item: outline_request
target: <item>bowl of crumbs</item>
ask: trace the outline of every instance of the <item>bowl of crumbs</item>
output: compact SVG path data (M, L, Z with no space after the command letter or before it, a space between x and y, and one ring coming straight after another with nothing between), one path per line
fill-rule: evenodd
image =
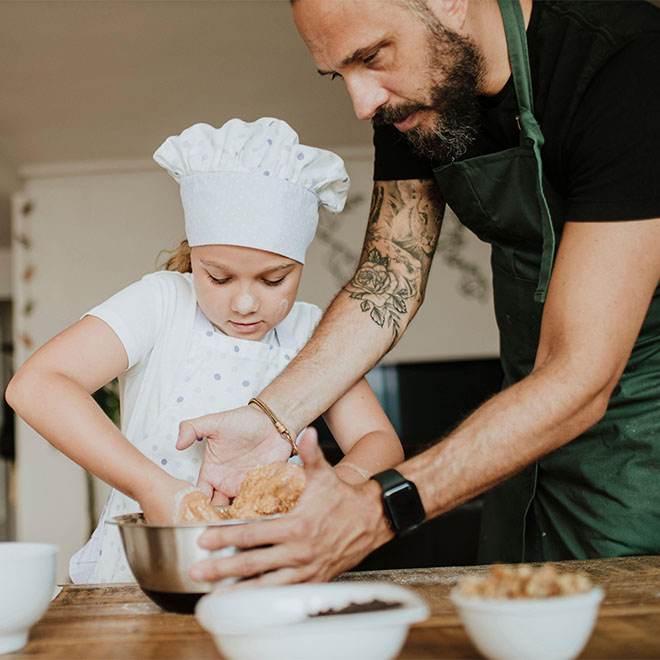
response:
M197 542L201 534L211 526L233 525L269 519L285 514L294 507L305 483L304 469L293 463L279 463L255 468L249 471L238 492L228 507L213 507L200 491L193 488L183 493L176 517L180 522L169 524L153 524L146 521L142 513L128 514L112 518L109 522L118 526L129 566L139 586L148 597L167 612L192 613L198 600L213 589L214 583L193 581L189 574L193 565L199 561L213 557L227 557L241 551L232 546L213 551L201 548Z
M271 587L205 595L196 606L196 616L201 626L211 634L222 656L228 660L345 660L389 660L397 656L405 641L411 624L425 620L429 614L428 607L416 593L398 585L375 582L330 582Z
M464 577L452 590L450 597L471 640L482 655L493 660L527 660L532 657L538 660L570 660L577 657L586 645L593 630L604 593L599 587L594 586L586 575L573 572L561 572L552 564L542 564L537 566L527 565L510 566L493 565L487 575Z

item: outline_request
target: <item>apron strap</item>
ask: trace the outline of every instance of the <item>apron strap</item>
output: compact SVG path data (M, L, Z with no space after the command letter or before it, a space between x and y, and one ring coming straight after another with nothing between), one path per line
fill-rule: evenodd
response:
M521 137L521 144L526 143L531 146L537 163L536 193L541 215L543 238L543 248L538 283L534 296L534 300L541 303L545 301L553 264L555 247L555 235L549 208L543 192L542 177L542 164L540 150L544 143L544 137L533 113L533 102L529 61L524 20L519 0L498 0L504 26L514 87L520 115Z

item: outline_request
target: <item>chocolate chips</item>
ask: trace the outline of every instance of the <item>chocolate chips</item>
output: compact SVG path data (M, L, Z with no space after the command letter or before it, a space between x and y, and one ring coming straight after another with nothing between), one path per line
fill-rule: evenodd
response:
M401 602L389 602L375 599L370 601L362 603L351 602L343 608L337 609L330 608L313 614L308 614L309 618L357 613L372 612L399 608L403 606Z

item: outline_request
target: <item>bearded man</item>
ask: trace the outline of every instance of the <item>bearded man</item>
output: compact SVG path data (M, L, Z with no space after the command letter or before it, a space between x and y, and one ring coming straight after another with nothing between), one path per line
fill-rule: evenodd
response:
M375 158L373 199L361 260L354 278L337 295L308 346L260 396L294 437L380 359L396 343L421 304L446 202L475 234L492 245L493 288L506 386L443 440L395 469L375 475L357 488L342 483L332 474L310 432L299 442L308 482L297 509L280 520L209 531L201 542L209 548L233 545L252 549L231 558L202 562L194 569L197 579L214 580L230 575L255 576L245 584L265 584L328 579L356 563L381 544L486 491L479 554L483 561L534 561L660 553L660 243L660 85L660 10L644 2L536 2L521 0L293 0L293 17L320 74L343 79L358 118L374 121ZM205 460L199 483L210 493L223 487L213 474L224 443L249 447L276 435L270 420L253 406L182 423L180 448L205 435L213 452ZM379 269L403 283L397 301L368 300L361 285Z

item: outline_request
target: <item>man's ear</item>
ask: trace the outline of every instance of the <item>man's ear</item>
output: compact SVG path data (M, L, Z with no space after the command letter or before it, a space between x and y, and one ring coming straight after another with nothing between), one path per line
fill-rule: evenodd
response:
M462 33L466 19L468 7L470 0L428 0L428 5L433 12L444 26L455 32Z

